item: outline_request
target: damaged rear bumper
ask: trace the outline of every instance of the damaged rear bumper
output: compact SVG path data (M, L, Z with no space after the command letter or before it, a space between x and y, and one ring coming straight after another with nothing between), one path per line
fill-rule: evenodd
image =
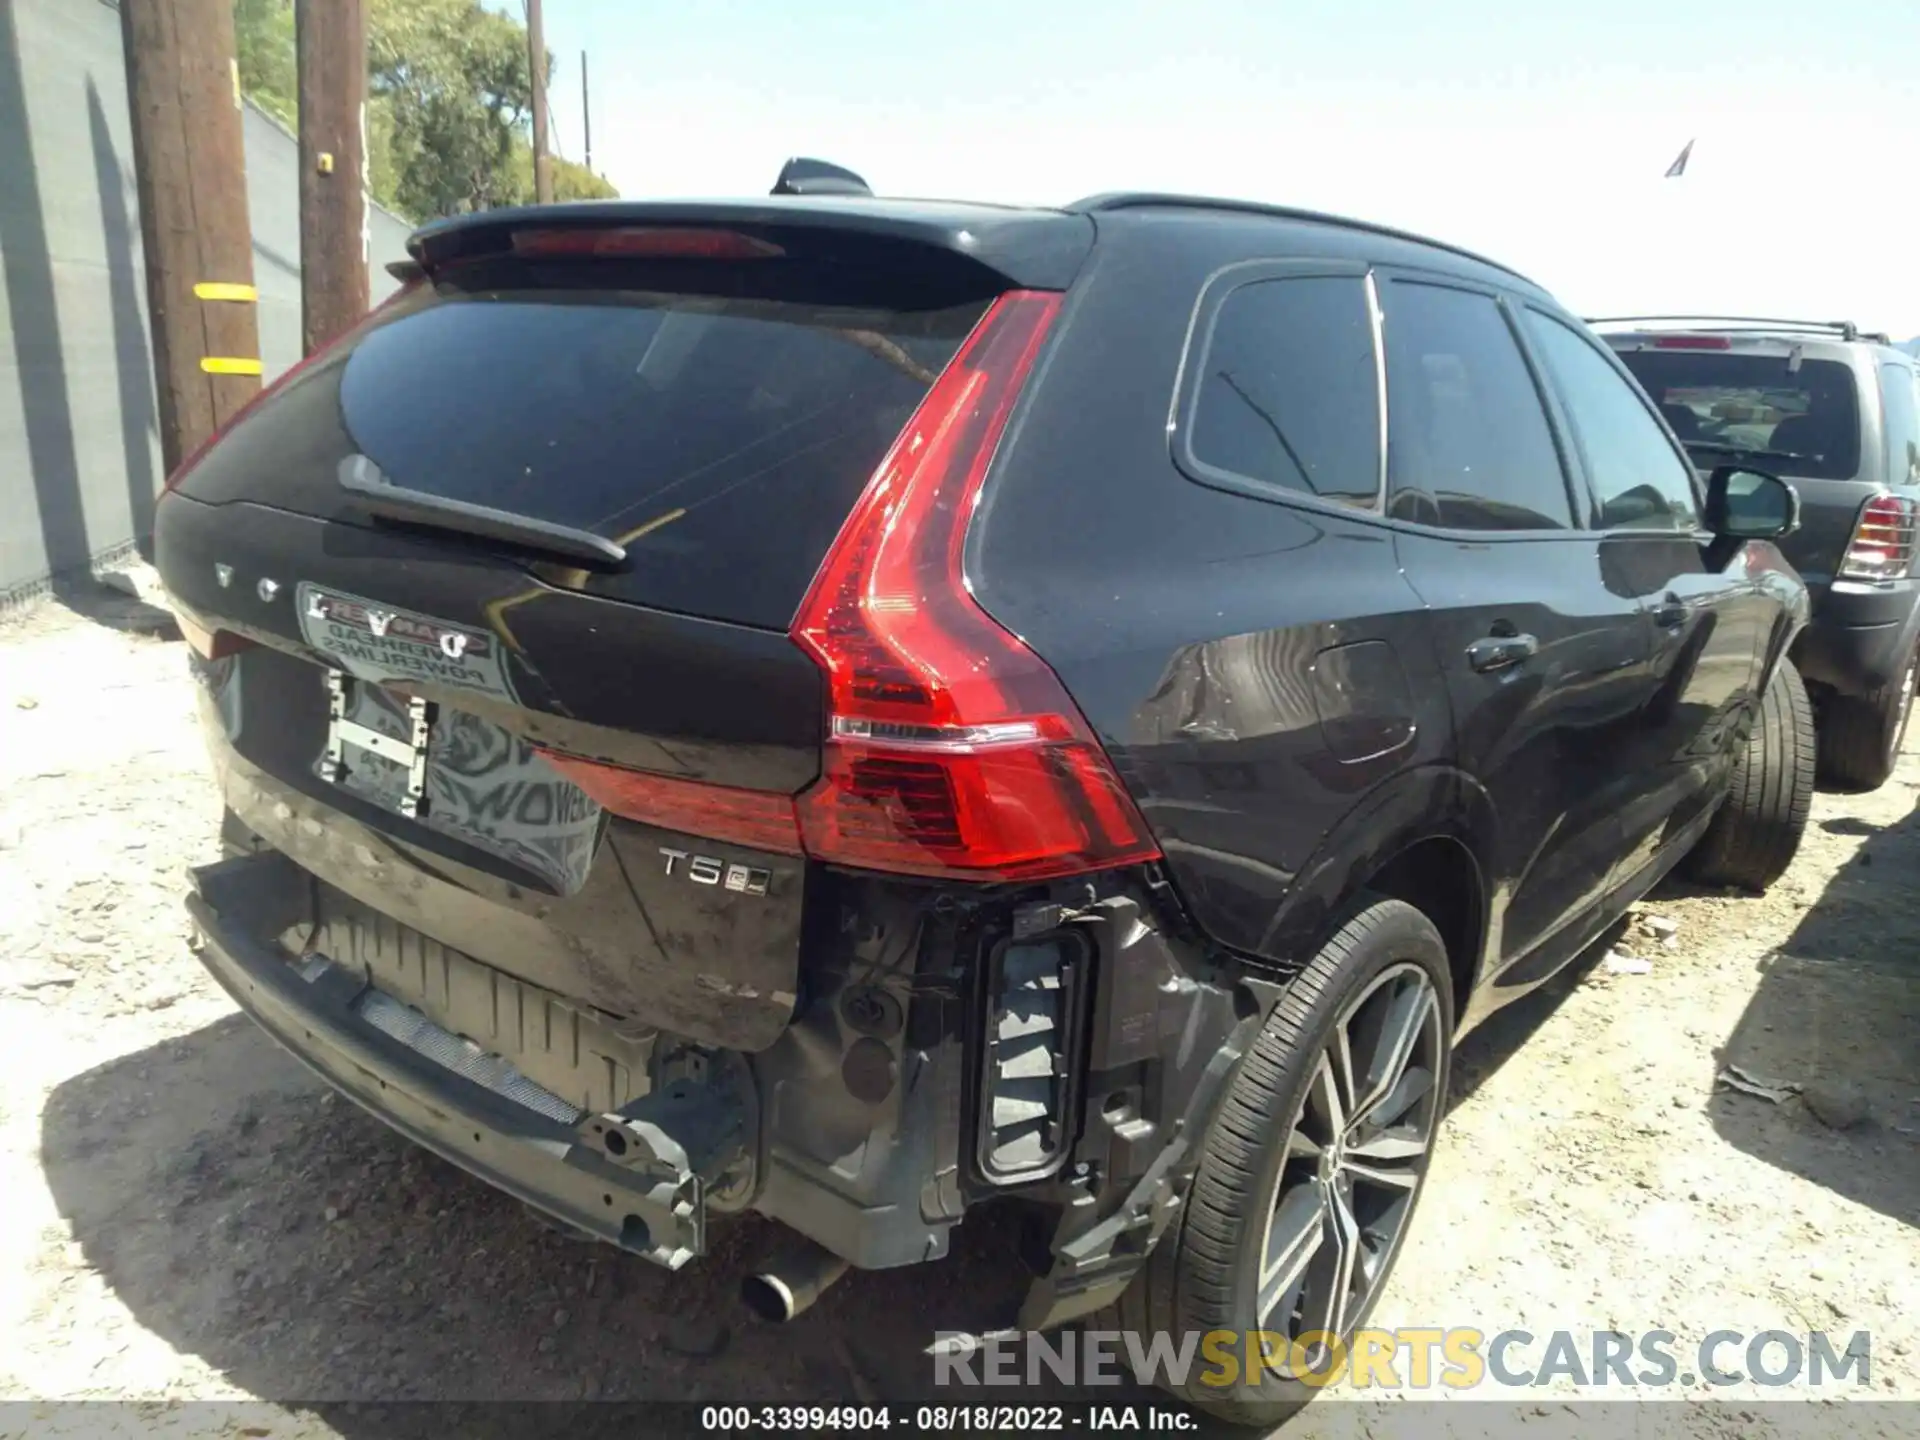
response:
M301 957L273 938L300 919L309 904L307 874L281 854L266 851L198 868L186 904L202 939L201 961L253 1020L335 1088L416 1142L575 1229L676 1269L705 1251L706 1185L732 1161L746 1143L746 1115L724 1092L708 1087L669 1087L613 1116L587 1113L383 995L360 973L317 955ZM396 1009L412 1020L397 1024Z
M569 1227L675 1269L706 1252L709 1216L754 1209L859 1270L937 1260L969 1207L999 1196L1019 1196L1049 1228L1018 1323L1039 1330L1087 1316L1120 1296L1179 1209L1218 1096L1282 984L1209 971L1182 954L1138 899L1119 892L1075 906L1063 899L956 914L957 906L910 908L876 883L844 900L869 925L843 955L830 945L808 962L803 1003L775 1045L751 1055L688 1044L625 1019L621 1053L645 1078L587 1086L581 1026L619 1017L581 1017L557 1039L484 1048L466 1035L514 1041L505 1013L553 1015L557 998L461 957L395 922L356 918L333 887L280 851L264 849L194 871L189 910L203 938L201 960L253 1019L332 1085L408 1137ZM410 990L402 954L443 981Z

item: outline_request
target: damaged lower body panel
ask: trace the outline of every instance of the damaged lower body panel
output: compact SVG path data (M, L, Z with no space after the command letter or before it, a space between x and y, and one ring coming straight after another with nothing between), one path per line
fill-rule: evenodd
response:
M613 1109L595 1111L539 1083L503 1055L492 1053L370 980L368 970L303 945L296 951L277 937L319 934L315 881L283 855L268 851L199 868L188 905L202 938L201 960L253 1019L333 1086L418 1142L576 1229L675 1269L705 1252L707 1215L714 1202L740 1192L748 1166L752 1105L732 1074L687 1072Z
M1079 1318L1118 1298L1180 1207L1214 1103L1262 1009L1254 993L1178 934L1171 902L1138 875L1009 894L835 875L809 934L793 1018L773 1043L751 1053L692 1041L489 967L341 892L279 850L257 843L252 851L196 871L190 905L207 967L258 1022L326 1080L400 1131L569 1227L676 1269L707 1252L714 1217L752 1208L800 1232L799 1261L770 1267L752 1279L760 1312L789 1319L847 1267L884 1268L940 1258L968 1207L1009 1196L1049 1221L1021 1324L1043 1329Z

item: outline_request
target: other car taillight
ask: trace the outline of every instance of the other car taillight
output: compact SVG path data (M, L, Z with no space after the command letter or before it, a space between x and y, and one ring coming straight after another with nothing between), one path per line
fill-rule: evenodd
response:
M1891 495L1877 495L1867 500L1862 507L1850 542L1838 572L1839 578L1874 581L1890 580L1905 576L1911 568L1916 540L1916 508L1913 500Z
M963 573L964 536L983 480L1019 392L1061 303L1057 294L1013 291L997 300L940 376L879 466L823 563L790 633L827 673L829 701L823 777L797 801L805 850L815 858L872 869L963 879L1020 880L1070 874L1157 858L1159 852L1110 762L1052 670L974 602Z

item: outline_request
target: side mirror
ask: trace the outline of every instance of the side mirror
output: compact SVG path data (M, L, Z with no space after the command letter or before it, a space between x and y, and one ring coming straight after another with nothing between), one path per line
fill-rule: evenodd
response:
M1708 530L1717 536L1736 539L1774 539L1795 533L1800 525L1800 498L1792 485L1777 476L1735 465L1724 465L1714 469L1708 480L1705 522Z

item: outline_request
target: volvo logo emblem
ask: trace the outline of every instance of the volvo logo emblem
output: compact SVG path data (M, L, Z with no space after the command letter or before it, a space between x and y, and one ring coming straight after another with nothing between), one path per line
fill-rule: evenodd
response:
M369 609L365 612L370 631L377 638L385 638L394 618L390 612Z

